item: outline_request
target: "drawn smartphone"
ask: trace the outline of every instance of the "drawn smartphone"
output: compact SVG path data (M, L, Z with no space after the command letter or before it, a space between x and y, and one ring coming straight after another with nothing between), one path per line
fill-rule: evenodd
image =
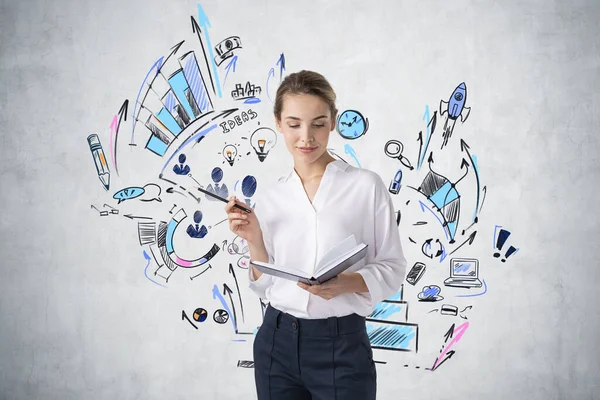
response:
M425 271L425 264L420 262L416 262L411 269L408 274L406 278L406 280L409 284L414 285L418 282L424 273Z

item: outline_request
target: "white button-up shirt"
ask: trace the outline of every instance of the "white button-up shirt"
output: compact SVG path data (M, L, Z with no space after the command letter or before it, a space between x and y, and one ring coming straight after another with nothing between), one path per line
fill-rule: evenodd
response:
M270 263L300 269L312 274L320 258L341 241L354 233L357 242L368 244L366 257L345 271L361 273L369 292L353 293L344 293L327 300L313 294L299 287L296 282L263 273L259 279L253 280L252 268L249 268L249 286L260 298L265 299L275 308L301 318L326 318L332 316L342 316L354 313L364 316L369 315L377 303L395 294L400 288L405 275L407 261L404 256L391 197L381 177L373 171L354 167L341 160L336 160L327 164L318 189L311 204L300 179L293 167L287 175L274 184L256 193L256 203L254 211L259 221Z

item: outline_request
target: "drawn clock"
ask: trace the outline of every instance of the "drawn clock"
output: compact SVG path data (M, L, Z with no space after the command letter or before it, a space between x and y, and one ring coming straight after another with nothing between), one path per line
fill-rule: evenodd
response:
M336 128L339 134L346 139L350 139L351 140L356 139L364 135L368 129L368 119L364 117L361 113L355 110L346 110L338 116L336 123Z

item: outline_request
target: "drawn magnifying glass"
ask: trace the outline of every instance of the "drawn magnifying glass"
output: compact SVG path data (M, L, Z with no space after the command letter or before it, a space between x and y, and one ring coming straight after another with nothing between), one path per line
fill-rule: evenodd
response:
M397 158L403 165L411 170L415 169L411 164L409 160L402 154L403 150L403 145L400 141L396 140L391 140L386 143L384 149L385 153L388 157L393 158Z

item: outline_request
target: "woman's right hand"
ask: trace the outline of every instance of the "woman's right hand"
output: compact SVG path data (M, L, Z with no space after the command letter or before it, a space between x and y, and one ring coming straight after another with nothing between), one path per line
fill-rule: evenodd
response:
M254 212L248 213L239 209L234 207L235 204L241 205L247 207L247 205L236 200L235 196L230 196L229 201L225 206L225 210L228 214L229 226L231 231L243 239L249 244L258 244L263 240L262 233L259 222Z

